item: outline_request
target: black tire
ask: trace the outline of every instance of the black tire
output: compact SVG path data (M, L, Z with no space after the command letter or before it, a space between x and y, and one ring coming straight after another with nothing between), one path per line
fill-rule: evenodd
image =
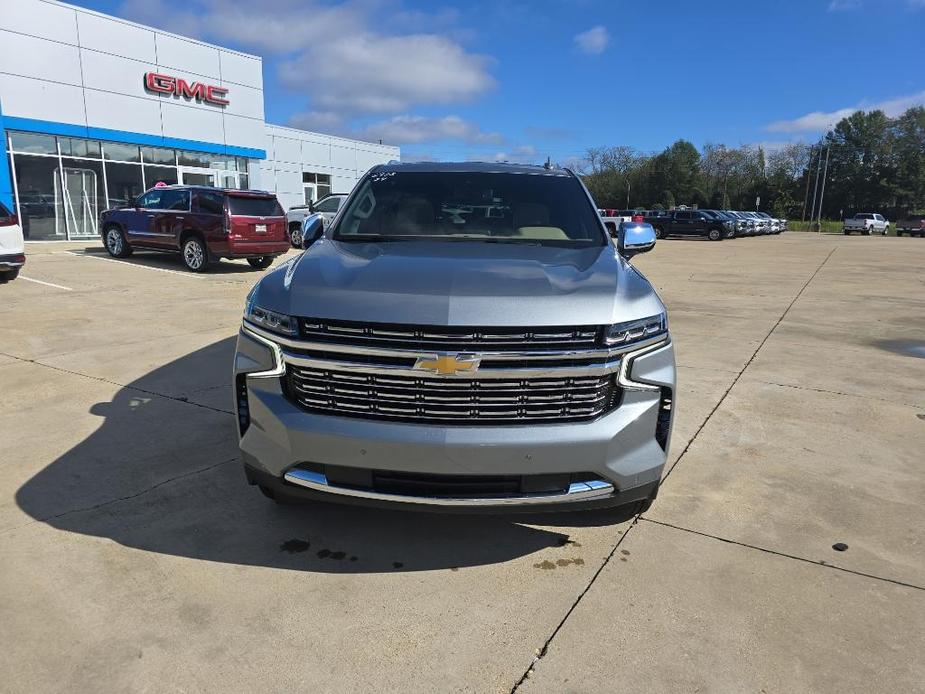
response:
M206 272L209 268L210 260L208 250L205 244L201 238L195 235L186 237L181 244L181 258L187 269L193 272L200 273Z
M851 232L849 230L845 229L843 229L843 234L846 235L850 235Z
M711 241L719 241L723 239L723 235L720 229L716 228L710 228L707 233L707 238Z
M301 224L294 223L289 225L289 238L291 246L295 248L301 248Z
M124 234L120 228L116 226L109 226L104 231L104 244L108 253L113 257L118 258L125 258L132 255L133 250L126 240Z
M735 230L728 230L725 235L725 239L732 239L736 238L736 234Z
M263 256L256 258L247 258L247 261L252 268L262 270L268 268L272 264L273 258L272 256Z
M654 229L656 239L664 239L666 236L662 227L658 226L655 226Z
M868 228L867 228L861 233L866 236L870 236L871 234L871 230Z
M0 284L5 284L16 279L18 277L20 270L18 267L6 272L0 272Z

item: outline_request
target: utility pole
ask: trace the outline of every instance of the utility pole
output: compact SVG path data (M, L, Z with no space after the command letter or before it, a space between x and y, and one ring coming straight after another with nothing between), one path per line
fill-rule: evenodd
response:
M819 155L817 159L817 167L815 180L814 185L813 199L812 203L810 219L811 223L815 216L816 203L820 169L821 167L821 148Z
M804 204L802 210L801 221L805 222L805 217L806 207L808 202L808 198L809 184L811 176L811 167L814 147L811 145L808 165L806 171L806 188L804 198Z
M627 200L626 205L627 209L630 209L630 196L631 184L629 178L627 178Z
M821 227L822 205L824 198L825 187L827 172L827 168L829 160L829 156L831 145L829 145L826 150L825 165L823 171L822 187L820 193L817 231L821 232Z

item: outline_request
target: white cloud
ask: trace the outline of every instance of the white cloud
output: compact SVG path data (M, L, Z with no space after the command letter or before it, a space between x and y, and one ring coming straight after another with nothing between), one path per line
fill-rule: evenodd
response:
M434 118L414 115L399 115L384 121L373 123L357 131L353 131L354 135L367 140L382 140L388 144L412 144L450 140L458 140L475 144L499 144L503 139L499 133L482 131L478 126L455 115Z
M313 106L346 114L397 113L419 104L450 104L468 101L492 88L496 82L487 72L487 58L466 52L459 44L440 36L422 34L402 36L383 36L368 32L335 36L307 49L294 59L280 65L280 79L283 85L294 90L304 90L311 95Z
M833 12L853 10L861 7L861 0L830 0L828 11Z
M603 53L610 41L610 35L606 27L602 25L598 25L584 32L577 34L574 38L575 43L582 52L591 55L597 55Z
M822 132L832 127L840 120L859 110L865 111L882 110L887 116L894 117L912 107L925 104L925 91L914 94L874 103L864 102L856 106L844 108L829 112L811 112L795 119L776 121L766 126L766 131L790 133L797 132Z
M303 93L309 108L297 118L310 122L333 122L371 114L398 114L416 106L454 104L470 101L495 87L495 81L489 72L490 58L468 51L446 28L458 18L454 11L427 12L415 11L403 12L400 0L351 0L331 5L314 0L263 0L254 3L237 0L188 0L184 9L177 12L164 0L124 0L119 15L179 33L236 46L268 56L280 55L279 79L284 88Z

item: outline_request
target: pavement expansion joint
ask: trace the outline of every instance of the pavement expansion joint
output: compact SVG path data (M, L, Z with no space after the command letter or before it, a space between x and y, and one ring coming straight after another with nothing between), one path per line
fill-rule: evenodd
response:
M24 363L28 363L71 375L85 378L141 393L191 405L219 413L234 416L234 412L191 401L185 396L174 396L144 389L136 386L123 384L112 380L44 363L40 361L0 352L0 356L6 356Z
M591 577L584 589L579 593L551 634L546 640L541 648L536 651L533 659L521 677L510 690L510 694L514 694L519 688L531 675L539 661L546 656L552 642L578 605L591 588L599 576L615 554L617 550L630 532L641 518L637 513L627 529L622 534L601 564Z
M837 249L837 246L829 252L806 281L756 348L745 364L704 419L694 434L688 441L680 454L662 479L661 484L665 482L684 457L694 442L745 372L751 365L760 351L810 284L815 278Z
M925 591L925 587L891 578L859 571L835 565L826 561L811 559L730 539L704 532L641 516L637 520L693 534L725 543L765 553L784 558L811 564L824 568L840 571L862 577L886 582L920 591Z
M239 461L238 457L232 457L195 470L189 471L183 473L158 482L137 492L105 501L89 506L72 509L48 516L34 519L28 523L0 531L0 535L4 535L29 525L40 522L44 523L74 514L93 511L120 502L132 500L145 495L152 491L176 481L201 474L230 463Z

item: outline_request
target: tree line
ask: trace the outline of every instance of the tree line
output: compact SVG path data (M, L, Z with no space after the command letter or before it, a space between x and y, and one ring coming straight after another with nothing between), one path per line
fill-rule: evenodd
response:
M812 215L835 220L859 212L879 212L894 220L907 213L925 210L925 108L915 107L892 119L881 111L858 111L840 121L815 144L792 143L767 151L761 146L745 145L737 147L708 143L700 150L687 140L679 140L658 154L647 154L626 146L588 148L580 174L600 207L662 209L682 204L717 209L758 209L793 220L808 219Z

